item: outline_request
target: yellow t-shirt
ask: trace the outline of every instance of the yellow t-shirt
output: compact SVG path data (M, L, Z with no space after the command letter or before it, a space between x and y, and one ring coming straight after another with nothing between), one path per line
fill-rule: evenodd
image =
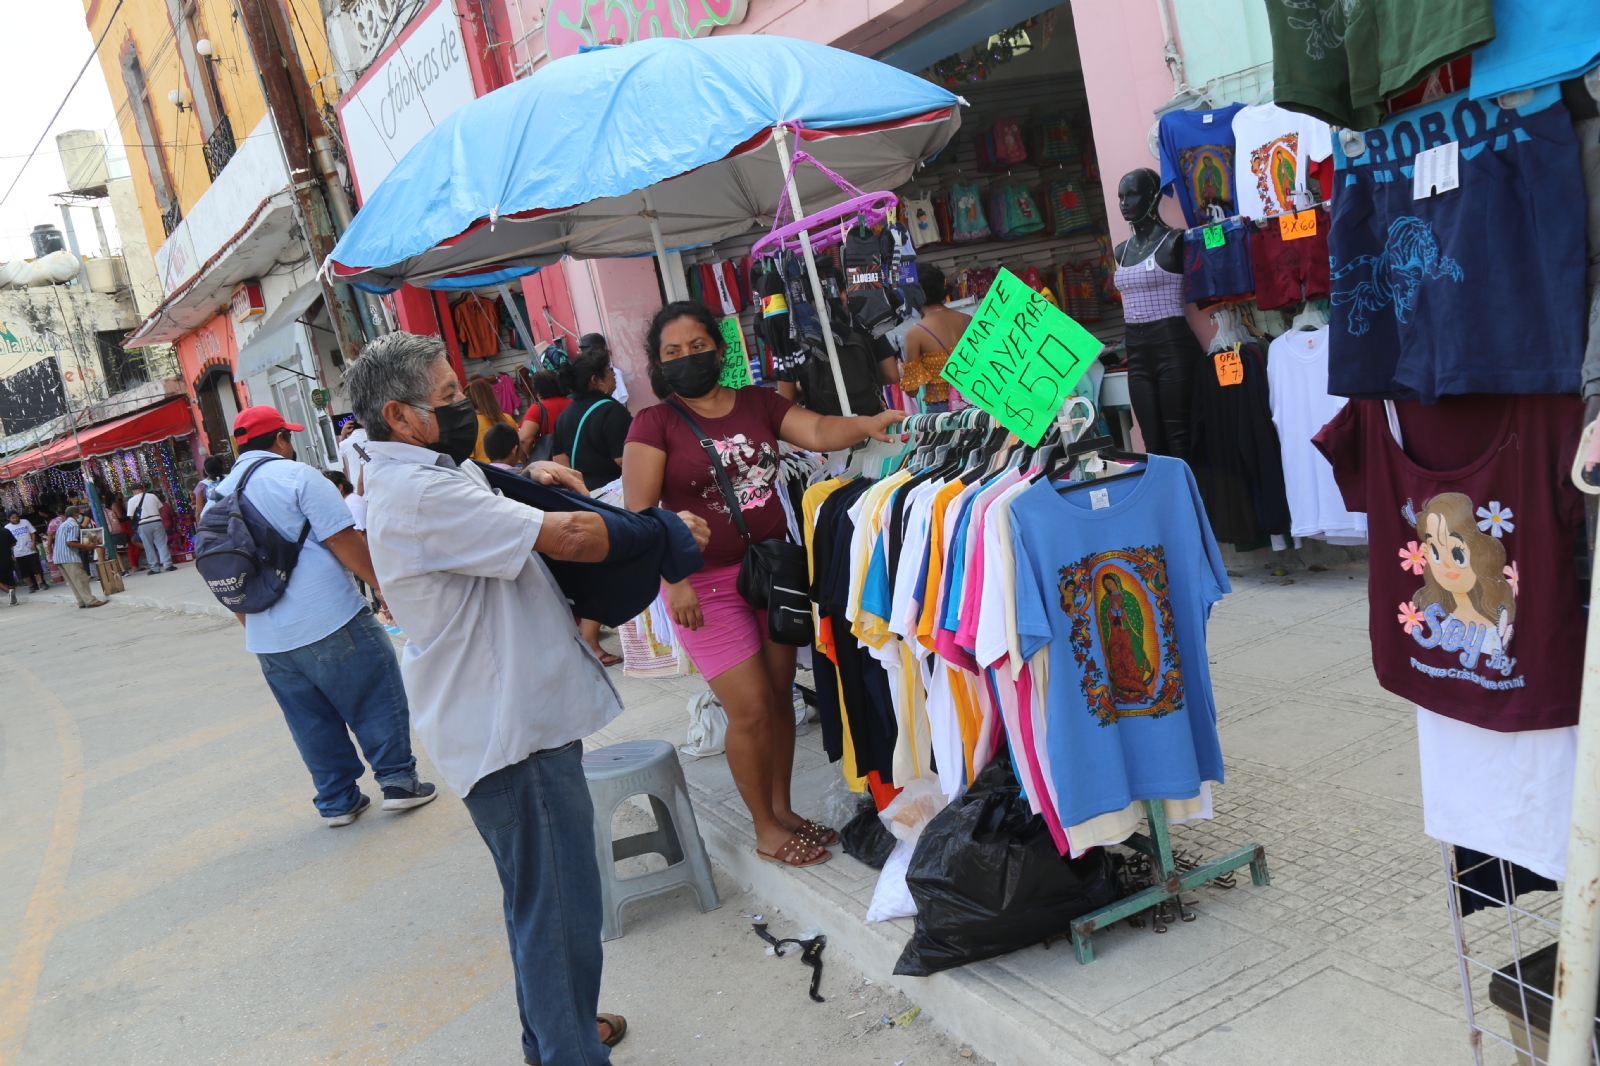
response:
M484 450L483 441L484 434L492 424L491 420L486 416L478 413L477 417L478 427L478 440L470 458L486 463L490 461ZM517 423L509 416L502 415L504 423L515 429Z

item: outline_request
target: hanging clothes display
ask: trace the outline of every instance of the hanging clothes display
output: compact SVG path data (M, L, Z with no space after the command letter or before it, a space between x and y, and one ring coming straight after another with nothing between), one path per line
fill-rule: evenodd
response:
M1163 189L1174 188L1187 224L1191 227L1238 214L1238 200L1235 188L1236 152L1232 121L1244 105L1236 104L1213 110L1174 110L1163 114L1159 122L1160 178Z
M1292 521L1291 532L1296 538L1321 538L1335 544L1366 543L1366 515L1346 509L1330 464L1312 442L1312 437L1337 414L1347 401L1328 393L1327 352L1329 330L1325 327L1290 331L1276 338L1269 347L1267 367L1271 409L1282 455L1285 487Z
M492 358L499 350L497 306L491 301L469 292L452 306L451 312L456 332L462 344L464 358L481 359Z
M1341 396L1432 401L1441 395L1480 392L1545 393L1577 392L1585 342L1585 233L1573 220L1573 205L1586 203L1577 139L1558 88L1549 86L1516 110L1469 99L1465 91L1422 106L1335 146L1336 187L1329 245L1331 272L1330 388ZM1457 144L1459 189L1418 198L1412 177L1418 152L1448 142ZM1539 309L1538 313L1507 313L1516 308ZM1515 351L1519 357L1511 363L1500 354Z
M1292 211L1323 198L1311 193L1326 191L1310 185L1311 173L1331 156L1331 133L1328 124L1312 116L1291 111L1270 103L1243 107L1232 119L1237 165L1237 213L1253 220Z
M1201 361L1195 372L1191 428L1191 462L1216 540L1255 545L1270 535L1289 535L1292 524L1285 488L1283 462L1276 428L1273 422L1265 363L1260 347L1253 343L1222 350Z

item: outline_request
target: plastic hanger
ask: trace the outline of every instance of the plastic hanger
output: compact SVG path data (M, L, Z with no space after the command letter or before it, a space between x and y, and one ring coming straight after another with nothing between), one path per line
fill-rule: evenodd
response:
M1291 322L1290 331L1307 331L1325 328L1329 323L1328 317L1316 301L1308 301Z

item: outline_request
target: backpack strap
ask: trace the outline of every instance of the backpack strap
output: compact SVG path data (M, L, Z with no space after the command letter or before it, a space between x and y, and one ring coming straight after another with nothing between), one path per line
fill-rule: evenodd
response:
M243 500L245 487L254 473L273 459L263 459L253 464L243 474L233 493ZM297 551L302 547L310 531L310 523L307 519L295 543ZM272 458L288 461L284 456L273 456Z
M540 410L539 428L540 436L553 432L554 427L550 423L547 410L539 397L534 396L533 402Z
M610 397L604 397L587 408L581 418L574 437L570 459L575 470L578 449L584 425L591 414L604 403L617 401Z
M742 511L728 475L712 441L684 407L674 399L669 399L664 402L669 406L685 421L707 455L723 496L730 509L730 516L737 530L747 545L753 543L742 516Z

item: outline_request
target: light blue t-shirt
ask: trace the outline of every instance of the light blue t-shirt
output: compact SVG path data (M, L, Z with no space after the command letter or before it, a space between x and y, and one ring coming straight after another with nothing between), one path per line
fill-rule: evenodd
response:
M1600 7L1591 0L1494 0L1493 8L1496 36L1472 55L1469 97L1479 100L1522 89L1537 88L1581 76L1600 61Z
M336 488L319 471L306 464L259 451L242 454L227 477L211 491L217 499L232 494L244 472L263 460L268 464L250 479L244 496L287 540L295 541L308 520L311 527L283 596L267 610L246 616L246 650L263 655L287 651L316 642L346 625L365 605L348 572L322 541L354 524L353 517Z
M1231 589L1189 466L1177 459L1152 456L1143 475L1100 484L1081 483L1063 495L1043 480L1011 501L1018 631L1026 658L1049 644L1046 744L1064 825L1075 825L1138 800L1193 798L1203 782L1224 780L1204 629L1211 606Z

